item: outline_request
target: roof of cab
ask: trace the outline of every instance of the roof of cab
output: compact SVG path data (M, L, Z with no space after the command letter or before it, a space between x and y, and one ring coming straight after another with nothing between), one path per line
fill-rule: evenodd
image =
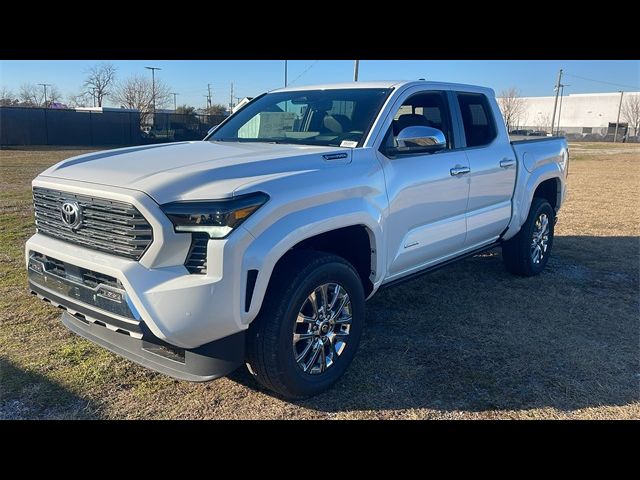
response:
M336 89L354 89L377 88L400 88L398 87L425 85L423 86L436 89L441 88L478 92L482 92L490 95L495 96L493 89L486 87L472 85L442 82L428 81L421 80L417 81L403 80L391 80L387 81L357 82L332 83L328 84L293 86L272 90L268 93L279 92Z

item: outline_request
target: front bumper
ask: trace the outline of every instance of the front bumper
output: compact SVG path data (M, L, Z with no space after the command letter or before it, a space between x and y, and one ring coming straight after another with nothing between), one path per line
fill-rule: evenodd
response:
M148 332L140 339L110 330L96 323L90 323L66 311L62 314L62 321L71 331L120 355L143 366L181 380L194 381L208 381L224 376L242 365L244 361L244 331L210 343L195 349L184 349L178 348L161 341Z
M193 349L179 348L156 337L141 319L136 309L132 306L127 293L115 279L31 252L28 262L29 291L42 299L64 310L62 321L72 331L98 344L139 364L178 379L193 381L207 381L226 375L241 365L244 360L244 330Z

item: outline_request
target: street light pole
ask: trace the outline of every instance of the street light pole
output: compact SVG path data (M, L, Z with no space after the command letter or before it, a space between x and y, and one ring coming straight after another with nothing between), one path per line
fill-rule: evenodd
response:
M176 98L179 93L175 92L172 92L172 94L174 97L174 113L176 112L177 108Z
M556 112L558 101L558 96L560 92L560 87L563 73L563 69L560 69L555 90L556 88L556 93L553 112L552 119L551 130L551 134L553 135L555 123L556 116Z
M47 103L47 86L51 86L51 84L41 83L37 84L44 87L44 105L46 109Z
M560 129L560 124L561 114L563 99L564 87L569 86L571 86L567 84L560 84L560 100L558 112L558 119L557 124L556 135L559 135ZM553 136L553 132L552 130L552 134Z
M355 60L354 63L354 82L356 82L358 81L359 69L359 60Z
M284 87L286 88L288 84L288 61L286 60L284 60Z
M154 115L155 113L156 107L155 82L155 70L161 70L161 68L157 67L148 67L148 66L144 68L151 70L152 74L152 108Z
M618 129L620 117L622 103L623 97L623 91L620 91L620 98L619 107L617 115L616 125L614 135L614 143L618 142L617 141Z

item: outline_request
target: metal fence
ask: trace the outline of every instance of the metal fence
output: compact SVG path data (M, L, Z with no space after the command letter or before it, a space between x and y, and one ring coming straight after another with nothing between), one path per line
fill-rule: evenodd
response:
M83 111L59 109L8 107L0 107L0 146L34 145L117 146L179 141L201 140L210 128L220 123L226 117L223 115L196 115L168 113L145 114L141 117L140 112L125 110Z

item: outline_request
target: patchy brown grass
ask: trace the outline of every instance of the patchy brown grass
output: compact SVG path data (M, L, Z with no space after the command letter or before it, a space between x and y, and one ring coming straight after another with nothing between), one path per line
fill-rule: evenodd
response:
M23 254L24 242L33 231L29 181L48 165L81 152L77 150L0 151L0 418L461 418L640 418L639 370L640 210L640 148L629 145L604 147L572 144L568 200L560 215L553 255L546 271L535 279L514 278L503 270L499 250L473 258L375 296L367 305L367 325L359 352L346 375L333 390L310 400L290 403L261 390L242 368L227 378L205 384L184 383L144 369L68 332L59 321L59 311L27 294Z

